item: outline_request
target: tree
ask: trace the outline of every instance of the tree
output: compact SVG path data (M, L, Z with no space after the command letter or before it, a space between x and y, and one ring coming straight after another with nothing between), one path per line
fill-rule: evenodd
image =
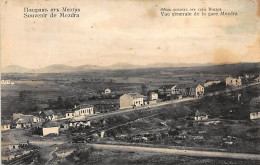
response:
M148 89L146 85L144 84L142 84L141 89L141 93L142 95L146 95L147 93L147 89Z

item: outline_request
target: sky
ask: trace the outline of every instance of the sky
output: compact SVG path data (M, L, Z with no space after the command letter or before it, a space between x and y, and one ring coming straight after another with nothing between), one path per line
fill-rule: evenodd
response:
M121 0L123 1L111 0L90 1L80 0L75 1L67 0L23 0L19 1L3 0L1 14L1 68L10 65L18 65L30 68L39 68L54 64L63 64L72 66L87 65L95 65L106 66L118 63L128 63L136 65L145 65L155 63L213 63L218 64L225 63L248 62L260 62L260 0L185 0L187 1L179 0ZM238 13L238 16L219 16L161 17L161 8L167 8L171 9L176 8L209 8L207 7L220 8L224 11L233 11ZM80 9L80 18L24 18L24 7L35 8L59 8L63 7L76 8Z

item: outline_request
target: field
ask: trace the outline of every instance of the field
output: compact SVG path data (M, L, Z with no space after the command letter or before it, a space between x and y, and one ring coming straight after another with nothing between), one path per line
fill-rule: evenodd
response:
M141 92L142 83L146 85L148 90L155 90L165 84L190 84L199 83L203 84L208 79L218 79L223 80L228 75L212 72L210 74L207 68L197 68L180 68L148 69L117 70L96 71L73 73L59 73L33 74L29 73L11 74L2 73L2 79L9 79L15 83L15 85L3 85L1 89L2 109L2 114L6 117L10 116L13 112L22 112L24 113L35 112L41 109L49 108L54 109L61 109L59 108L68 109L72 106L56 107L49 106L60 97L64 100L69 99L72 104L86 103L93 104L89 98L97 95L109 87L115 95L117 99L121 94L129 92ZM105 100L99 100L100 102Z

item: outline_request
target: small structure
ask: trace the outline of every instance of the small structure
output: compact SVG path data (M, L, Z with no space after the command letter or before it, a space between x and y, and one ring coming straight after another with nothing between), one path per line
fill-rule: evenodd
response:
M195 118L193 118L197 121L207 120L208 119L208 115L206 113L202 112L200 112L197 110L195 114Z
M39 116L46 121L48 120L52 121L56 121L57 119L57 114L56 116L52 110L44 110L46 111L41 111L39 112Z
M94 106L85 104L81 105L75 106L75 108L70 111L66 113L66 118L72 118L76 116L85 116L94 114Z
M45 136L50 134L54 134L59 135L59 124L55 122L51 121L48 122L44 124L43 123L42 130L42 135Z
M140 94L136 93L127 93L129 94L125 94L120 97L120 109L135 107L142 106L144 105L144 96Z
M208 87L214 84L218 84L222 82L219 80L206 80L205 84L204 82L204 87Z
M108 88L106 89L105 89L104 93L106 94L110 94L111 92L112 91Z
M149 101L158 100L158 93L154 92L149 92L148 95L148 99Z
M242 86L242 82L241 77L235 78L230 76L226 78L226 86L232 86L237 87L238 86Z

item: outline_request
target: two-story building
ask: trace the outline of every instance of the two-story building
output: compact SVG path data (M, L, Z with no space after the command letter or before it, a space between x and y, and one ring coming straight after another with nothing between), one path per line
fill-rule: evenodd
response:
M94 114L94 106L85 104L81 105L75 106L75 108L70 111L69 110L66 114L66 118L72 118L76 116L85 116Z
M125 94L120 97L120 109L128 108L132 108L140 106L143 106L144 104L144 96L140 94L136 93L127 93L129 94Z
M237 87L238 86L242 86L242 82L241 77L235 78L230 76L226 78L226 86L233 86Z
M195 85L191 86L188 90L189 90L189 96L197 98L203 97L204 93L204 87L203 86L199 84L200 85Z

